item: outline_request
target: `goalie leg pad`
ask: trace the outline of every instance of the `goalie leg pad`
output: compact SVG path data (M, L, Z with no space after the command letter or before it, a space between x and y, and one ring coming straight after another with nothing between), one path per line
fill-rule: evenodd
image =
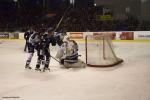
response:
M75 63L72 63L64 62L64 66L67 68L85 68L86 66L86 65L83 61L79 60Z

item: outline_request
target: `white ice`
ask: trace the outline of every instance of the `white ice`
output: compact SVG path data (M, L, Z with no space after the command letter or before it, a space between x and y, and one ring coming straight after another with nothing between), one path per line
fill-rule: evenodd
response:
M114 67L106 68L93 68L89 67L77 69L66 69L60 68L59 63L52 59L50 65L51 71L43 73L32 70L25 70L24 68L27 57L27 53L23 53L24 44L24 40L1 40L0 49L0 100L150 100L150 43L137 43L129 42L125 43L121 42L114 43L116 55L124 60L123 63ZM84 49L84 43L79 43L80 53L82 55L81 60L85 61L84 56L85 58ZM35 52L31 66L34 70L37 56ZM56 53L56 48L52 48L51 53L54 57ZM95 51L93 50L92 54Z

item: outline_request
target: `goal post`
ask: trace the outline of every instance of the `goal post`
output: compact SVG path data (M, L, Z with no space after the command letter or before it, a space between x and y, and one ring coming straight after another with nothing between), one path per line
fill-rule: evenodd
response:
M98 33L100 34L92 35L86 35L85 42L85 47L86 59L86 63L88 66L95 67L108 67L116 65L124 61L122 59L117 57L114 51L112 43L111 36L109 33Z

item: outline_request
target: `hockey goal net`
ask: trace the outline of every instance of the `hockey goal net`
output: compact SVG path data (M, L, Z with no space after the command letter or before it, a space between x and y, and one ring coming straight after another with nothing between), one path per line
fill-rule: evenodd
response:
M86 63L88 66L95 67L106 67L113 66L122 62L124 61L122 59L117 57L114 51L111 38L111 35L106 33L98 33L100 34L92 35L87 35L85 40L86 58Z

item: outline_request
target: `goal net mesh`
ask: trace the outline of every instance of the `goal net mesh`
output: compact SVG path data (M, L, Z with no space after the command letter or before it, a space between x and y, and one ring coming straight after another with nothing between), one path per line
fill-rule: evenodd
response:
M86 41L85 45L86 49L86 62L88 66L97 67L107 67L115 65L120 63L124 61L122 59L117 57L114 51L111 38L111 35L110 35L106 33L99 33L101 34L93 35L87 35L85 41Z

